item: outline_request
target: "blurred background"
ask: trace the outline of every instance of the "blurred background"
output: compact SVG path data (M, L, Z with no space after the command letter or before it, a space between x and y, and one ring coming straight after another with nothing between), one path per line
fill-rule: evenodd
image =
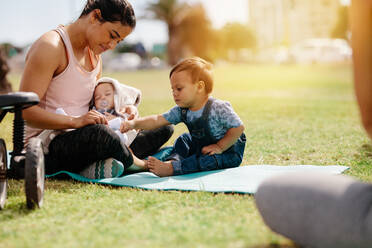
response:
M350 34L348 23L348 10L350 3L346 0L228 0L132 0L138 21L135 31L113 51L106 52L103 56L105 72L147 69L162 69L175 64L183 57L198 56L218 64L224 63L279 64L349 63L351 59ZM0 65L3 71L22 72L25 56L30 46L39 36L61 24L67 24L77 19L86 1L82 0L18 0L16 1L2 1L0 5L2 12L0 19L0 44L1 54ZM4 82L2 88L6 90Z

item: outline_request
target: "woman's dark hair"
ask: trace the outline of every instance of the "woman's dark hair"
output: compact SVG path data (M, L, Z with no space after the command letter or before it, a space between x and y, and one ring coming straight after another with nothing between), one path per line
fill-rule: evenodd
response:
M132 5L126 0L88 0L79 18L87 15L95 9L100 9L102 17L101 22L116 22L118 21L124 25L129 26L133 29L136 25L136 20L134 11Z

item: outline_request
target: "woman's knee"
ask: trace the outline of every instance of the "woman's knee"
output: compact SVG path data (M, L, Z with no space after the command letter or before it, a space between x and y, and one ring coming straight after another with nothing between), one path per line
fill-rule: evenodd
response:
M272 230L291 239L300 244L306 243L306 235L310 235L312 234L302 232L302 228L307 225L306 222L307 213L303 211L304 209L304 205L309 204L309 199L305 193L300 191L301 186L297 187L296 183L293 183L291 175L286 174L286 175L275 176L266 180L260 184L255 195L255 200L257 208L265 223ZM315 220L318 217L312 216Z
M160 147L166 143L172 135L174 131L174 129L172 125L168 125L154 130L145 130L140 132L130 146L133 152L137 157L141 159L153 154L158 151Z
M120 140L119 136L110 128L106 125L101 124L97 124L95 125L91 125L86 127L86 135L90 137L94 140L106 139L113 140Z
M163 130L164 134L164 135L168 135L170 137L173 135L174 131L174 126L172 125L167 125L161 128Z
M173 125L167 125L154 130L152 135L154 139L155 143L159 148L170 139L174 132L174 129Z
M270 178L264 181L259 187L255 195L256 205L265 222L272 230L281 234L289 238L302 245L314 245L314 247L335 247L336 244L359 244L359 247L370 247L365 244L371 245L372 230L367 228L364 222L369 218L366 215L366 209L371 209L372 195L367 193L371 191L372 185L366 185L356 181L348 177L323 174L319 173L315 174L303 173L291 173ZM307 233L302 232L305 228Z

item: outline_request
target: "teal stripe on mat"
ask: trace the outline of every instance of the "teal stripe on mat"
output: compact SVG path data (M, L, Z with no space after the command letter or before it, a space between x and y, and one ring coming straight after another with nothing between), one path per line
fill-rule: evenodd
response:
M76 174L65 171L61 171L52 175L45 176L48 178L61 174L67 174L72 178L80 182L97 183L116 186L130 187L151 190L168 190L191 191L224 192L246 193L251 194L255 193L260 183L264 180L272 176L284 173L299 172L316 172L332 174L340 174L349 169L350 167L334 165L327 166L315 165L296 165L288 166L266 165L248 165L235 168L195 173L186 175L167 177L161 178L149 172L143 172L116 178L96 179L89 179ZM170 147L166 147L153 156L159 159L163 159L170 154L172 150ZM10 157L8 153L8 161L10 161ZM97 168L101 167L97 163Z
M265 179L275 175L294 172L316 172L332 174L340 174L349 168L345 166L327 166L305 165L286 166L266 165L251 165L247 166L241 166L236 168L202 172L184 175L159 178L151 172L142 172L117 178L95 179L97 180L88 179L76 174L64 171L59 172L55 174L46 177L51 177L63 173L67 174L72 178L79 181L97 183L109 185L129 187L151 190L168 190L191 191L224 192L246 193L251 194L255 193L260 183Z

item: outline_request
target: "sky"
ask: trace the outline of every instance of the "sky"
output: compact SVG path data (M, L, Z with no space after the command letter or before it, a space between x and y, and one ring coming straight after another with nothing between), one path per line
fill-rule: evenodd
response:
M0 0L0 43L9 42L15 45L23 47L33 42L44 33L55 28L60 24L66 25L77 19L81 12L86 0ZM248 0L183 0L189 3L201 2L204 6L208 15L210 18L214 27L218 28L229 22L236 22L248 23ZM167 30L166 26L163 22L155 20L143 20L139 19L135 31L126 38L127 42L133 42L142 41L147 48L151 48L153 44L167 42ZM142 16L147 5L155 0L129 0L134 8L137 17Z

